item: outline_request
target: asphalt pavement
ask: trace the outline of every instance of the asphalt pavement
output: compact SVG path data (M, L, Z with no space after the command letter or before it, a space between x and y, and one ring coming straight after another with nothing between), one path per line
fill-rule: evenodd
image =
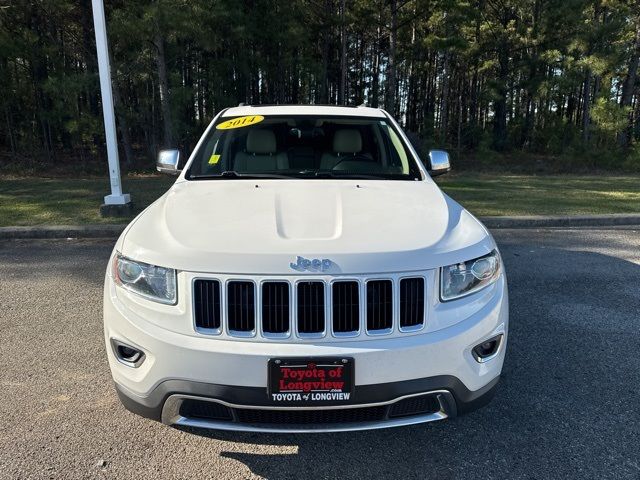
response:
M512 478L640 478L640 230L632 228L611 229L539 230L495 230L508 273L511 305L511 330L504 373L497 395L489 406L466 416L431 424L369 432L307 435L281 435L186 432L129 414L120 404L113 389L104 350L101 315L103 275L113 240L13 240L0 243L0 478L309 478Z

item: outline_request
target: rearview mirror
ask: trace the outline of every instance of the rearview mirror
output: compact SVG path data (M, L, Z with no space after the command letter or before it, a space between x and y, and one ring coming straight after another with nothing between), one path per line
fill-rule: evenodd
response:
M172 150L161 150L158 155L158 158L156 164L156 168L159 172L171 175L178 175L182 169L179 168L180 154L180 150L170 149Z
M451 168L450 163L449 156L447 152L442 150L429 150L429 174L433 177L449 172Z

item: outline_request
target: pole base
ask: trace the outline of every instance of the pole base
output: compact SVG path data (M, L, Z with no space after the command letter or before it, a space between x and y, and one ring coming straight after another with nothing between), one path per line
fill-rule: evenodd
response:
M104 204L111 205L116 205L130 203L131 201L131 194L111 194L104 197Z
M134 203L130 201L123 204L102 204L100 207L100 215L103 217L116 217L129 216L133 213L134 207Z

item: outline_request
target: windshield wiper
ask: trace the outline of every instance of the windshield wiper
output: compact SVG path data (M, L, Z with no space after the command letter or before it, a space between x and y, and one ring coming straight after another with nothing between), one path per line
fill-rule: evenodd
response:
M334 178L357 179L390 179L390 177L384 175L366 174L362 174L342 173L338 171L332 170L324 170L320 171L316 170L303 170L296 173L299 175L309 176L317 178Z
M287 175L267 173L240 173L236 171L232 170L228 170L218 174L194 175L189 178L197 180L200 179L215 179L232 178L255 179L267 179L271 178L276 179L289 179L293 177L291 175Z
M281 179L304 178L350 179L371 179L375 180L386 179L394 179L387 175L363 174L342 173L337 171L325 170L321 171L315 170L301 170L296 172L292 172L288 174L264 173L242 173L232 170L228 170L218 174L191 175L187 178L197 180L234 178L243 179Z

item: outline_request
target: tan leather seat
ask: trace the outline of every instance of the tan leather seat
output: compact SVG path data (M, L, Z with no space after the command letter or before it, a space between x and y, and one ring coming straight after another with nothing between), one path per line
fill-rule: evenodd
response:
M337 163L345 160L357 153L361 152L362 148L362 138L360 132L355 129L340 129L335 132L333 140L333 152L326 152L322 155L320 163L320 170L332 170Z
M257 130L250 130L247 135L245 151L237 153L234 162L234 170L240 173L265 172L289 168L288 156L283 152L277 153L276 137L273 131L264 129Z

